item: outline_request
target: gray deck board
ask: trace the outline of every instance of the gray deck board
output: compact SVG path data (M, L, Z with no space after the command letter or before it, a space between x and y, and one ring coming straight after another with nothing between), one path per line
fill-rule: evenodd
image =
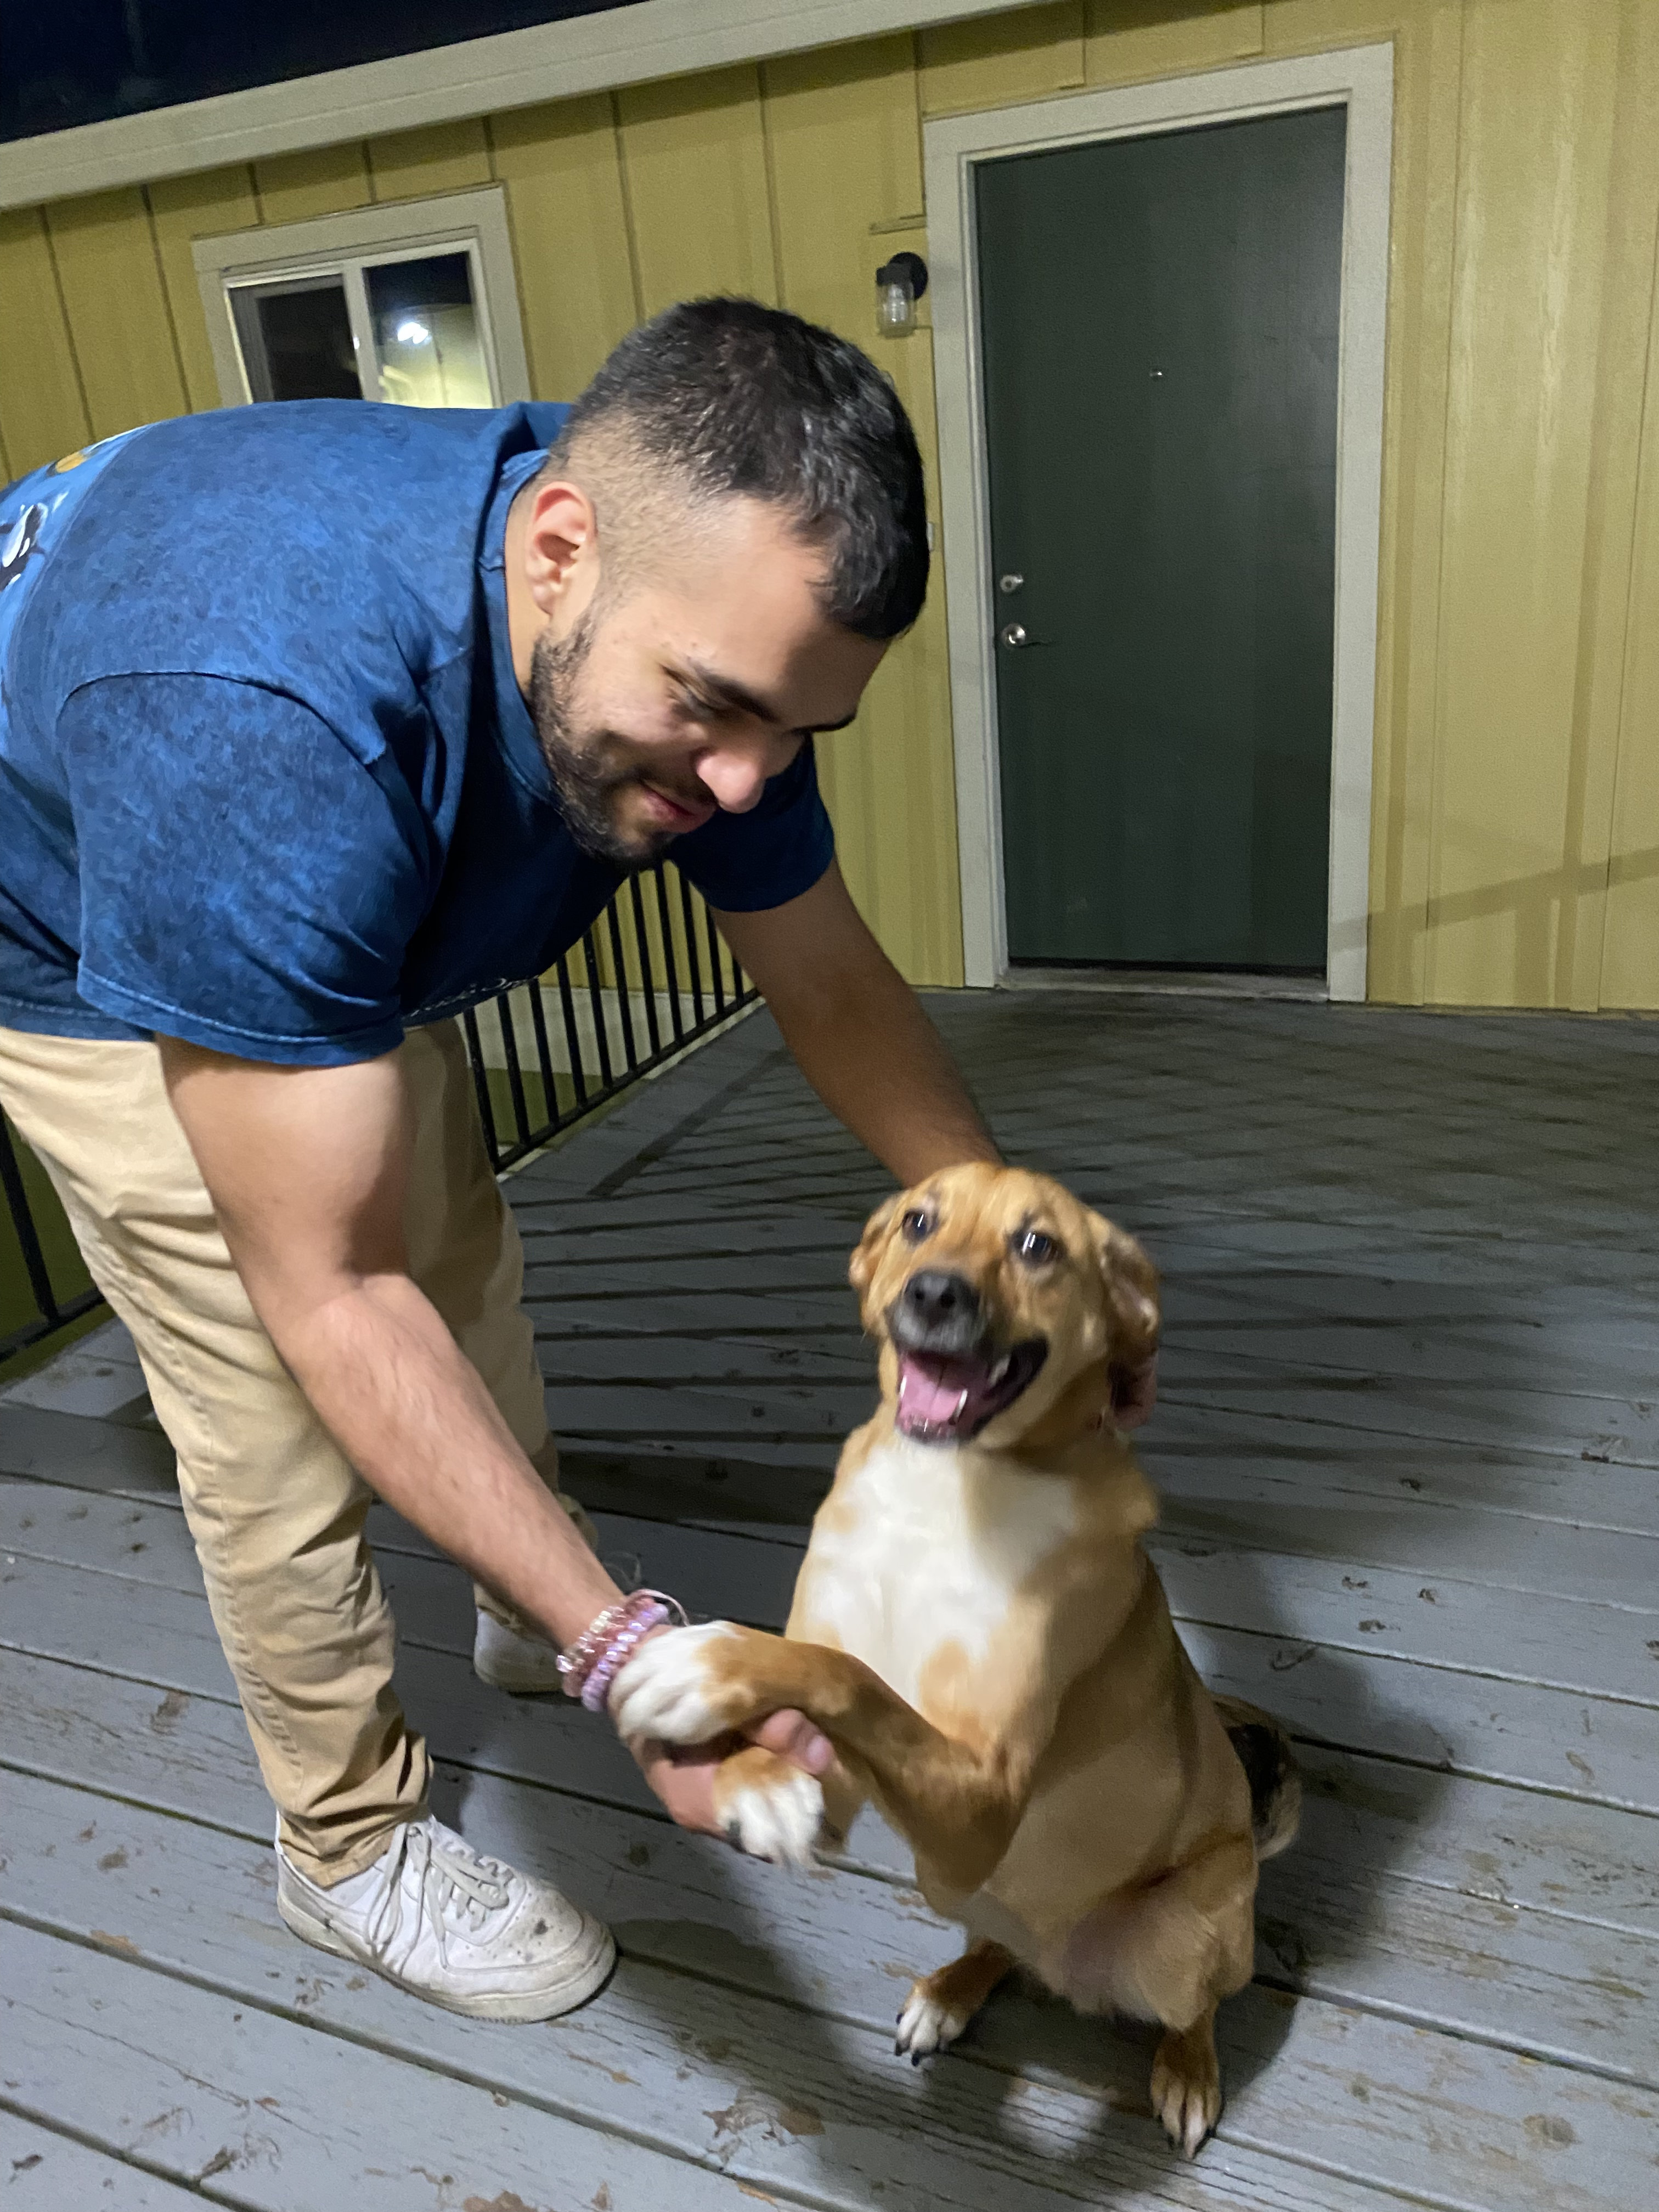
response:
M1387 1650L1388 1620L1377 1638L1325 1641L1310 1620L1278 1608L1261 1588L1261 1573L1279 1568L1282 1595L1293 1563L1242 1554L1233 1626L1187 1613L1178 1616L1195 1661L1217 1686L1270 1705L1297 1734L1320 1742L1420 1761L1437 1768L1659 1812L1655 1708L1600 1690L1565 1689L1489 1671L1500 1653L1486 1638L1477 1647L1491 1656L1483 1672ZM143 1670L147 1680L190 1693L223 1694L228 1678L202 1595L177 1586L186 1571L176 1567L169 1580L126 1578L120 1604L108 1602L109 1571L16 1553L16 1565L0 1565L0 1644L42 1656L79 1659L108 1672ZM404 1669L441 1679L449 1660L464 1687L472 1631L465 1579L452 1566L404 1553L382 1559L382 1576L396 1602L402 1594ZM676 1531L645 1522L628 1524L647 1581L676 1561ZM727 1604L709 1608L754 1617L755 1585L747 1573L724 1569L704 1548L702 1565L717 1570L705 1597L729 1592ZM1436 1626L1456 1610L1419 1600L1403 1611L1409 1626ZM1358 1613L1370 1594L1354 1590L1325 1597ZM1599 1607L1625 1638L1631 1621L1649 1618ZM779 1581L777 1547L765 1547L761 1571ZM1515 1607L1499 1593L1491 1612L1494 1626ZM123 1502L121 1516L143 1510Z
M1438 2024L1518 2054L1555 2057L1613 2081L1659 2088L1652 2016L1659 1984L1656 1877L1633 1817L1467 1784L1460 1804L1437 1804L1413 1772L1330 1755L1310 1760L1309 1823L1295 1863L1267 1870L1261 1901L1261 1967L1274 1984L1353 2008ZM520 1862L535 1864L619 1924L629 1954L699 1972L767 1996L808 1994L823 2007L879 2027L897 1975L942 1962L951 1942L889 1869L903 1866L902 1849L872 1821L861 1824L847 1863L806 1883L789 1882L677 1835L647 1809L568 1796L555 1809L534 1785L445 1762L445 1787L462 1805L468 1830ZM264 1850L267 1814L255 1771L230 1708L200 1698L180 1702L155 1726L159 1701L116 1678L73 1685L53 1662L10 1661L0 1677L15 1712L14 1759L41 1783L131 1799L239 1834ZM127 1849L118 1814L94 1808L78 1841L100 1867ZM1013 2064L1030 2042L1027 2021L995 2011L975 2046ZM9 1833L15 1865L34 1796L20 1778ZM63 1823L41 1826L58 1878ZM1597 1917L1559 1908L1562 1895L1595 1903ZM1463 1846L1472 1824L1494 1847L1477 1855Z
M544 2106L526 2083L514 2098L441 2069L428 2056L398 2055L313 2026L313 2012L335 1984L369 1978L336 1969L284 1976L286 2004L147 1969L134 1940L112 1930L88 1943L64 1941L58 1929L0 1923L0 2015L9 2027L10 2095L49 2123L84 2125L88 2109L97 2111L115 2148L148 2160L214 2201L270 2212L349 2204L365 2212L443 2212L471 2198L476 2207L601 2200L617 2212L659 2212L670 2203L696 2212L743 2212L741 2180L609 2135Z
M237 2203L275 2206L345 2203L449 2212L465 2186L477 2212L496 2212L501 2180L533 2207L734 2208L756 2194L848 2212L883 2199L975 2212L988 2202L1032 2212L1058 2203L1178 2206L1193 2212L1382 2212L1399 2197L1229 2143L1197 2174L1175 2172L1153 2142L1152 2125L1102 2097L1031 2079L1015 2130L1000 2125L1008 2079L989 2068L958 2066L933 2082L875 2059L889 2038L823 2014L714 1992L684 1976L625 1965L603 1999L532 2037L447 2015L420 2016L373 1978L292 1947L280 1968L251 1968L246 1926L258 1912L261 1854L171 1824L203 1905L186 1933L176 1914L155 1914L153 1938L71 1946L56 1928L0 1924L9 2005L31 2037L24 2087L38 2109L59 2110L114 2070L121 2139L170 2134L174 2170L189 2174L206 2149L239 2169ZM1502 2138L1512 2123L1457 2102L1473 2136ZM108 2018L143 2006L146 2036L132 2050Z
M616 2069L670 2095L664 2075L678 2075L663 2138L681 2143L717 2085L688 2061L684 1982L651 1974L653 1959L708 1976L728 1993L714 2012L718 2039L746 2046L745 2070L768 2079L773 2106L829 2115L821 2091L813 2102L802 2072L766 2064L769 2049L802 2034L730 1993L763 1981L763 1995L832 2020L853 2082L842 2088L842 2125L865 2099L893 2094L888 2026L896 1980L915 1966L927 1920L901 1891L829 1874L807 1884L766 1882L737 1860L717 1857L652 1822L629 1834L594 1808L566 1820L550 1863L550 1835L509 1799L505 1808L467 1803L467 1819L489 1844L538 1860L613 1918L635 1969L602 2002L551 2033L574 2058L561 2098L582 2112L596 2083L601 2112L613 2107ZM9 1816L11 1842L0 1898L12 1915L258 2002L464 2072L522 2089L517 2060L554 2065L507 2031L414 2015L378 1985L323 1963L276 1929L250 1955L247 1929L268 1906L272 1869L262 1832L244 1841L112 1802L70 1840L67 1820L86 1801L46 1784L19 1782ZM1393 2021L1304 2002L1290 2023L1267 1992L1231 2010L1227 2033L1237 2075L1249 2087L1239 2133L1294 2136L1304 2155L1400 2188L1422 2186L1422 2144L1396 2118L1413 2092L1412 2036ZM1127 2136L1120 2177L1146 2185L1148 2128L1127 2125L1144 2107L1146 2039L1095 2029L1085 2039L1058 2007L1003 2005L970 2057L993 2071L1014 2064L1047 2086L1049 2125L1067 2140L1088 2125L1079 2097L1105 2097ZM1449 2109L1482 2158L1515 2129L1516 2060L1512 2052L1463 2051ZM1659 2118L1659 2103L1601 2084L1597 2182L1613 2207L1640 2204L1645 2161L1631 2156L1642 2123ZM1350 2100L1328 2111L1323 2092L1334 2066L1366 2082L1365 2157L1356 2151ZM1520 2005L1553 1996L1546 1968L1532 1959L1524 1971L1506 1960ZM994 2154L963 2117L956 2121L958 2154ZM1572 2084L1572 2108L1587 2122L1597 2100L1583 2076ZM1474 2177L1451 2161L1440 2182L1455 2202ZM764 2176L769 2185L806 2187L799 2169L784 2164ZM942 2176L937 2202L964 2201ZM1005 2185L1024 2179L1002 2150Z
M1364 1513L1291 1514L1297 1543L1272 1550L1277 1516L1188 1512L1152 1541L1176 1619L1312 1641L1338 1648L1658 1707L1659 1576L1646 1574L1641 1540L1607 1537L1582 1559L1583 1531L1525 1530L1527 1559L1495 1561L1492 1581L1474 1580L1471 1547L1431 1528L1413 1544L1401 1544L1392 1521L1378 1531ZM69 1490L0 1480L0 1551L195 1592L200 1577L181 1515L162 1504L79 1496ZM738 1537L599 1510L602 1553L651 1583L668 1575L692 1613L779 1627L787 1613L799 1553L795 1540ZM405 1631L455 1650L469 1648L471 1611L467 1581L415 1531L389 1515L376 1520L376 1542L387 1588L410 1594ZM1553 1534L1564 1565L1553 1589L1543 1538ZM1519 1621L1510 1619L1516 1591L1528 1598Z
M399 1684L438 1755L440 1808L481 1841L553 1875L617 1924L625 1962L614 1985L575 2020L528 2032L448 2020L293 1943L270 1915L269 1812L210 1624L161 1439L119 1334L92 1339L0 1405L0 1994L28 2014L27 2079L0 2021L0 2198L7 2203L481 2208L721 2204L1187 2207L1187 2212L1377 2212L1405 2202L1492 2212L1650 2212L1659 2096L1659 1205L1644 1196L1656 1027L1040 993L932 1002L1012 1154L1051 1168L1146 1239L1165 1277L1163 1399L1144 1454L1165 1501L1157 1554L1190 1649L1211 1680L1269 1704L1300 1738L1309 1799L1302 1843L1263 1873L1256 1986L1222 2014L1231 2098L1221 2135L1190 2171L1170 2160L1145 2112L1146 2037L1005 1993L956 2055L915 2077L886 2045L903 1978L946 1955L950 1941L906 1887L902 1846L867 1818L837 1863L793 1880L669 1828L615 1740L559 1705L502 1699L471 1678L466 1580L383 1507L370 1523L402 1629ZM805 1091L763 1014L511 1179L568 1484L599 1509L605 1548L708 1613L775 1622L840 1437L872 1401L845 1258L885 1179Z
M183 2212L204 2201L199 2194L30 2120L0 2105L0 2203L10 2212Z

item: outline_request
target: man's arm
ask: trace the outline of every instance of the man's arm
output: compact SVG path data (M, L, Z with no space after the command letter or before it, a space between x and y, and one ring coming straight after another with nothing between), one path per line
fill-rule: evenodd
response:
M780 907L758 912L716 914L717 922L735 957L763 994L797 1062L824 1103L908 1187L946 1165L973 1160L999 1162L1000 1156L957 1070L914 993L884 955L850 898L836 864L808 891Z
M270 1067L162 1038L162 1064L170 1098L197 1159L228 1248L255 1310L289 1371L348 1458L380 1495L560 1644L572 1641L621 1595L514 1441L479 1377L407 1270L403 1231L411 1136L408 1101L396 1055L333 1069ZM676 1817L690 1826L710 1826L709 1772L656 1762L646 1772ZM810 1732L798 1720L763 1737L772 1749L811 1752Z

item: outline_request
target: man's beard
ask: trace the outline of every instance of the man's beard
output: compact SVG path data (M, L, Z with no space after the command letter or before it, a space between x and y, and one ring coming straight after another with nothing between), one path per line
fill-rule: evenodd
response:
M582 729L575 719L580 677L598 629L598 602L587 608L565 638L557 641L545 629L536 641L531 668L530 709L540 748L557 795L566 827L580 848L629 874L653 863L672 841L673 831L625 830L618 823L618 804L623 793L642 781L642 769L633 762L637 750L623 737L600 728Z

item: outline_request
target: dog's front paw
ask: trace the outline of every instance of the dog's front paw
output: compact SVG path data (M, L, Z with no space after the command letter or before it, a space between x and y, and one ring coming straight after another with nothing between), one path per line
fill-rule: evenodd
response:
M739 1687L722 1681L710 1659L714 1648L742 1633L728 1623L716 1622L691 1627L667 1630L649 1638L619 1671L609 1693L608 1708L620 1734L629 1743L648 1739L672 1744L699 1744L720 1736L750 1717Z
M727 1839L747 1854L775 1863L805 1869L814 1864L814 1846L824 1822L824 1800L818 1781L777 1754L753 1747L723 1762L715 1783L714 1811Z
M896 2055L910 2057L913 2065L920 2066L924 2059L946 2049L962 2035L973 2014L957 2010L929 1991L925 1978L915 1983L898 2018L894 2047Z

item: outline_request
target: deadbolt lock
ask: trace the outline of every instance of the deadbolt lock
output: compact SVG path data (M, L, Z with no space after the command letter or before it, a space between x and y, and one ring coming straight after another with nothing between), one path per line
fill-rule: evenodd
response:
M1002 574L999 580L999 590L1005 595L1011 595L1019 591L1023 586L1025 580L1022 574L1009 572Z

